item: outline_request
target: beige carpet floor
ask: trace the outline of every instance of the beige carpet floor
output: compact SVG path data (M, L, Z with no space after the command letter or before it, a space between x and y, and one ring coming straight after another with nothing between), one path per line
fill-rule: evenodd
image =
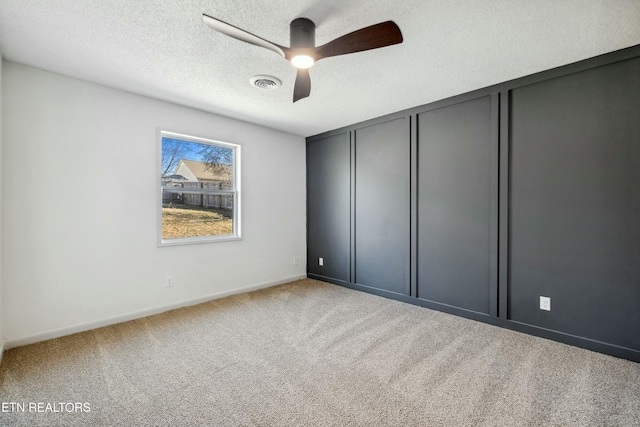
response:
M0 425L9 426L365 426L640 426L640 364L332 285L307 279L255 292L230 297L137 320L6 351L0 370L0 401L22 403L26 411L0 412ZM64 403L88 403L90 412L66 412ZM30 413L28 404L42 404Z

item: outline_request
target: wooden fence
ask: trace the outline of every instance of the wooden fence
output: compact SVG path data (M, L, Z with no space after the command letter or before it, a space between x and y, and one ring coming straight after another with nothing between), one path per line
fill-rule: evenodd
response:
M176 204L183 204L191 206L199 206L211 208L233 209L234 205L233 195L218 195L181 193L176 189L181 188L189 189L226 190L232 190L232 183L210 182L178 181L172 181L170 182L163 182L163 188L170 187L172 191L163 191L163 204L173 203Z

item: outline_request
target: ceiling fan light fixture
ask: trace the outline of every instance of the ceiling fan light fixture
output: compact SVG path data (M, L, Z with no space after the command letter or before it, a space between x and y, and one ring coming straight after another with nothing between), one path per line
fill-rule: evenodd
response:
M297 55L290 59L293 66L299 69L308 69L312 66L313 66L315 62L313 58L311 56L302 54L301 55Z

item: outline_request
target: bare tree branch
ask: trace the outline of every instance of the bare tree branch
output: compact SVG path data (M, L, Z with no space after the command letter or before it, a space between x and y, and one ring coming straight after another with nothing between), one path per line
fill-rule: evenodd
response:
M200 154L203 160L201 160L207 164L206 168L216 175L222 177L224 182L230 183L232 180L233 168L232 170L233 158L233 149L226 147L211 145L207 145L201 149Z
M162 169L161 178L173 174L179 163L191 150L190 150L189 146L180 141L167 138L163 138L162 143Z

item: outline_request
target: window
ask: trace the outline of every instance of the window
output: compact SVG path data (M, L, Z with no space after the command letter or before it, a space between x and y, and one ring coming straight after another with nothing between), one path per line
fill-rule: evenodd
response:
M159 130L159 166L160 206L158 240L160 246L179 244L234 240L240 239L240 155L241 149L239 145Z

